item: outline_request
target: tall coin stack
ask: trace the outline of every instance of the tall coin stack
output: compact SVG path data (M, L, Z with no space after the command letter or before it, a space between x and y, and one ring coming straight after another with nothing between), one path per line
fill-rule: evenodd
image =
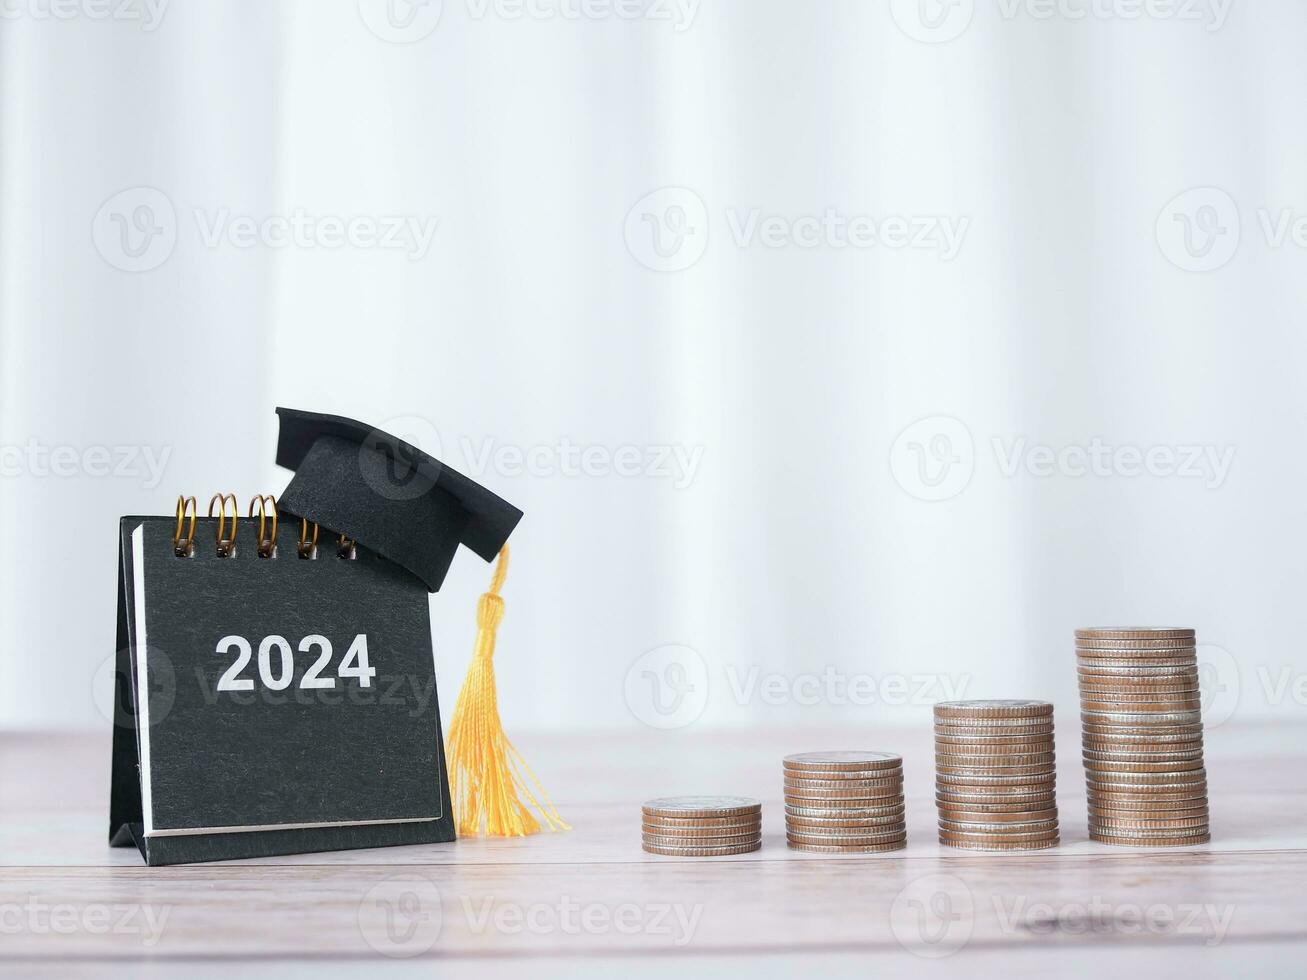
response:
M906 846L906 834L902 758L897 754L873 751L829 751L794 754L783 758L786 831L789 848L817 853L848 853L898 850Z
M1053 707L1049 702L1028 700L978 700L937 703L934 707L936 764L936 791L940 843L959 848L978 850L1019 850L1051 848L1060 842L1055 793L1055 760L1053 736Z
M645 851L661 855L691 857L725 856L756 851L761 847L761 805L757 800L735 796L688 796L653 799L642 806L642 844Z
M1083 740L1083 761L1087 779L1089 832L1091 839L1111 844L1182 846L1210 841L1195 633L1193 629L1113 628L1075 630Z

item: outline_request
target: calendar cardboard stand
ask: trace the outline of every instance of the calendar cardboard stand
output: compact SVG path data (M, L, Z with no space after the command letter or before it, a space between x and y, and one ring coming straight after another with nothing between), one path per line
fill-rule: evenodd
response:
M119 529L116 698L109 835L112 846L136 846L149 866L454 840L455 830L436 687L427 592L438 591L460 543L489 562L498 555L523 514L496 495L402 441L347 418L281 409L277 463L296 472L280 498L260 497L239 517L234 497L215 495L207 517L196 517L194 497L180 501L175 517L123 517Z

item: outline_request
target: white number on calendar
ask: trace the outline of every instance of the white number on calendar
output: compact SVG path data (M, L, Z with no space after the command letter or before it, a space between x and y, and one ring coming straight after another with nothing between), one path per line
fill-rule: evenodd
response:
M318 654L300 679L298 686L304 689L331 689L336 687L337 679L355 678L361 687L369 688L377 670L370 665L366 633L356 635L337 667L335 677L322 675L330 666L333 655L333 647L330 640L318 633L303 637L297 648L300 654ZM290 687L295 675L295 656L290 643L285 637L275 634L264 637L258 644L257 671L262 684L270 690L280 691ZM249 691L255 688L254 679L240 676L254 658L254 649L250 641L241 636L229 635L218 641L216 652L236 657L217 682L217 691Z

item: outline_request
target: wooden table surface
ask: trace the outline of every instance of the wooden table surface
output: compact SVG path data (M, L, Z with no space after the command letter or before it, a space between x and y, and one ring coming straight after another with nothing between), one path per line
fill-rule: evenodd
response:
M516 969L536 976L613 975L761 976L956 973L1097 976L1112 970L1169 976L1304 975L1307 941L1307 728L1224 726L1207 734L1213 842L1192 848L1121 849L1088 841L1076 731L1060 733L1062 847L1023 855L961 853L935 842L929 721L919 730L815 730L709 734L659 733L522 737L518 743L575 829L562 834L148 869L135 851L106 847L109 735L7 734L0 740L0 974L18 976L134 975L285 976L368 973L489 976ZM904 754L910 846L890 854L831 857L790 852L784 844L779 758L788 752L827 748L886 748ZM682 859L647 855L639 845L639 804L651 796L704 792L753 795L764 802L764 847L757 853L728 858Z

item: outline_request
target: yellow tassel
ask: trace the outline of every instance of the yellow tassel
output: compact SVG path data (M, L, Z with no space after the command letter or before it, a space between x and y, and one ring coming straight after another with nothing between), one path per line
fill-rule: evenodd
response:
M478 603L478 631L474 653L450 722L447 751L451 794L457 829L460 836L478 836L483 828L488 836L523 836L541 831L541 825L520 797L524 797L535 807L550 830L571 830L553 807L533 773L504 733L498 711L493 661L497 630L505 609L500 593L507 571L509 552L506 544L500 553L489 591L481 596ZM539 791L539 800L531 790L531 784Z

